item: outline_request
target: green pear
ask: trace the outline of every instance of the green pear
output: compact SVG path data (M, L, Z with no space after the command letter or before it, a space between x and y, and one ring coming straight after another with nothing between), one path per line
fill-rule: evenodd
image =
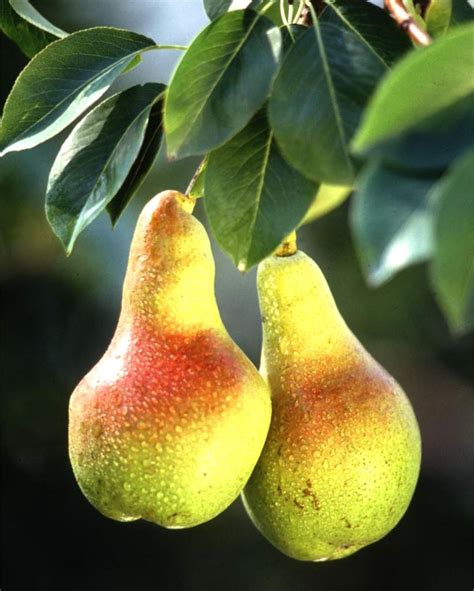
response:
M77 386L70 400L69 441L70 458L75 476L85 496L104 515L120 521L143 519L171 528L195 526L218 515L237 497L252 472L263 446L270 422L271 408L268 387L256 369L229 336L221 320L214 296L214 264L208 237L202 224L190 213L192 206L186 197L174 191L165 191L151 200L140 215L132 243L124 285L121 312L116 331L106 353Z
M271 388L273 411L269 434L261 456L243 494L244 504L255 525L270 542L285 554L298 560L321 561L345 557L381 538L393 528L404 514L412 497L419 472L421 451L419 430L411 405L399 385L368 353L346 325L338 310L322 272L312 260L301 251L289 256L271 256L259 266L257 282L263 325L262 373Z

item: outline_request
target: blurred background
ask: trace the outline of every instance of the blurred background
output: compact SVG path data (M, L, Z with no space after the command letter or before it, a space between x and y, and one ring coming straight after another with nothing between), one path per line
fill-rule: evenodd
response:
M367 591L410 589L453 591L472 589L474 422L474 335L452 338L428 287L426 267L421 265L405 271L384 287L371 291L365 286L351 240L348 224L349 203L301 230L298 244L318 261L329 280L341 312L368 350L398 379L410 397L420 423L424 449L422 473L413 501L401 524L383 540L342 561L316 564L296 562L278 553L253 527L238 500L214 521L189 530L170 531L145 522L117 523L100 516L87 502L74 481L67 454L67 399L77 383L101 356L114 333L129 245L140 207L152 196L167 187L184 190L198 162L193 159L167 164L163 155L113 232L105 214L82 234L71 258L66 258L44 216L44 196L49 171L64 134L32 151L9 154L0 161L0 242L2 403L1 410L2 474L2 591L176 590ZM35 7L67 32L100 24L127 28L153 37L157 42L187 44L207 22L200 0L80 0L36 0ZM257 365L260 346L260 323L255 288L255 272L242 276L222 253L214 247L217 268L216 289L222 316L230 334ZM146 53L143 64L118 82L113 90L148 80L166 82L179 56L176 51ZM1 37L1 102L27 61L10 41ZM202 204L196 214L203 220Z

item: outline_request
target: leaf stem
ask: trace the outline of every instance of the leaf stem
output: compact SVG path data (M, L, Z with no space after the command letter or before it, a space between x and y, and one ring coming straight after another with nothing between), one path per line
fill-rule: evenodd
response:
M173 50L186 51L188 48L188 46L184 45L164 44L166 45L161 44L157 44L149 49L153 50L156 49Z
M429 34L420 27L413 18L404 6L401 0L385 0L385 6L392 17L397 23L403 31L405 31L411 40L418 46L427 46L431 44L432 40Z

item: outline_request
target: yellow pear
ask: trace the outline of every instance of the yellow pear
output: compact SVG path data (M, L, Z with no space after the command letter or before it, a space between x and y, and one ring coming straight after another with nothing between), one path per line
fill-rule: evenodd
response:
M262 374L271 388L273 411L270 431L260 459L243 493L244 504L255 525L270 542L287 555L300 560L321 561L344 557L381 538L393 528L405 513L414 491L420 467L420 437L416 419L410 404L400 386L368 353L346 325L337 308L327 283L320 269L307 255L300 251L288 256L272 256L260 264L257 281L263 326Z
M132 243L124 285L121 314L112 342L102 358L77 386L70 400L69 445L70 457L75 476L85 496L102 513L116 520L125 521L143 518L166 527L190 527L206 521L223 511L238 495L250 475L262 449L269 426L271 410L268 388L256 369L229 336L221 320L214 296L214 264L208 237L203 226L191 213L192 204L183 194L166 190L151 200L140 215Z

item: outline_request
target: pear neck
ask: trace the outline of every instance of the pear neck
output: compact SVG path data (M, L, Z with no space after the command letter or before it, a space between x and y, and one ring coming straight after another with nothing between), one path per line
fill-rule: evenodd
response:
M145 323L161 327L182 328L201 327L205 328L220 327L221 323L214 295L214 264L208 237L202 224L190 214L195 200L176 192L170 191L158 195L146 205L140 216L132 242L123 289L121 321L125 323Z
M285 257L272 257L264 262L259 270L258 279L259 300L263 319L263 341L267 357L281 364L281 358L302 360L318 358L330 354L343 354L354 347L354 338L340 314L325 278L317 265L299 250L296 254Z

